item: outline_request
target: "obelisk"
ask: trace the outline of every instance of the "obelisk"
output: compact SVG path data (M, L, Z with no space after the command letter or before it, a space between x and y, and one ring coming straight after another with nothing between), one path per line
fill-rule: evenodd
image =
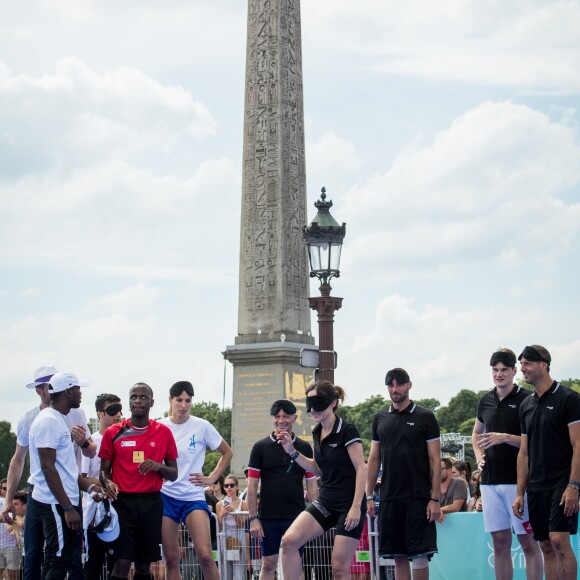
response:
M240 475L248 461L250 449L255 441L266 436L273 429L268 410L272 402L281 398L293 399L299 410L299 423L295 429L300 436L311 434L304 408L304 387L312 378L312 370L300 368L299 357L301 348L313 344L308 296L308 263L306 247L302 237L302 228L306 223L306 193L300 6L299 0L248 0L248 12L242 202L241 218L238 329L234 345L227 346L224 355L233 365L232 441L234 454L231 471Z

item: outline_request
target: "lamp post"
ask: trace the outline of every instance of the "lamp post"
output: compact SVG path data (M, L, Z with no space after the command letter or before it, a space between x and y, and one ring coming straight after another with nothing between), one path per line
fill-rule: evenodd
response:
M328 380L334 384L335 355L333 334L334 312L342 307L342 298L330 296L331 288L329 282L331 278L340 276L340 259L342 245L346 230L346 224L339 225L329 211L333 204L330 200L326 202L326 191L324 186L321 190L320 199L314 203L318 211L312 222L307 226L303 226L303 236L308 249L310 268L310 277L315 277L319 279L321 284L319 288L321 296L308 298L310 308L317 311L319 330L319 371L318 378L322 380Z

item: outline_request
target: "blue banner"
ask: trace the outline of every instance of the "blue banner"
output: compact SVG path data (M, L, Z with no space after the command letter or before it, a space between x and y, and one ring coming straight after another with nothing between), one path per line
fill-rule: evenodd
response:
M478 512L448 514L444 522L437 525L437 541L439 553L433 556L430 565L430 580L455 580L459 579L480 580L495 580L493 545L491 535L484 532L483 514ZM514 580L525 580L525 560L523 552L514 533L513 538L511 555L514 569ZM577 536L573 535L571 539L573 549L578 559L578 547Z

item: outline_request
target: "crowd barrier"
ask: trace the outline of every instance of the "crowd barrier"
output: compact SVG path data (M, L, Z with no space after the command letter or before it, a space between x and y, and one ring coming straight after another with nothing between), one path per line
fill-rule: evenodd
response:
M467 577L471 580L491 580L495 578L493 564L493 547L490 534L484 532L482 512L448 514L443 524L437 524L437 538L439 552L430 561L430 580L454 580ZM220 570L222 580L247 580L260 577L261 557L259 544L250 537L247 528L247 512L238 512L234 525L220 529L215 513L217 535L214 547L214 558ZM378 558L378 533L374 520L367 518L368 533L367 540L363 536L351 564L351 580L394 580L393 561ZM330 558L334 539L334 528L305 546L303 558L303 569L306 580L331 580ZM202 572L187 530L182 528L180 542L182 553L181 573L184 580L202 580ZM514 567L514 580L525 580L525 557L514 534L512 545L512 559ZM165 566L163 560L152 566L153 580L165 580ZM577 536L571 536L572 546L579 562L580 560ZM282 579L281 558L277 578ZM106 568L101 579L107 580Z

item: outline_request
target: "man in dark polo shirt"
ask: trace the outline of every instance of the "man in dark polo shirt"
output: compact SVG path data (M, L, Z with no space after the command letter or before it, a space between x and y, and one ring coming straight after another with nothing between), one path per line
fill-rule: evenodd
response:
M491 533L494 550L494 572L497 580L511 579L513 575L513 565L511 557L512 529L516 533L526 559L526 575L529 580L541 580L543 572L543 563L540 549L533 537L528 515L526 498L525 510L521 520L515 517L511 508L516 495L517 471L517 458L521 437L519 410L523 402L531 395L530 391L514 384L514 379L517 372L515 353L509 349L502 348L492 354L490 360L493 381L496 386L479 400L472 438L473 446L478 466L481 470L480 480L485 532Z
M396 368L388 372L385 380L392 403L389 408L376 413L373 421L371 449L368 461L367 502L369 515L376 516L373 495L379 469L382 462L382 479L380 491L379 525L379 556L395 559L395 573L397 578L410 578L409 560L413 562L413 580L427 579L429 575L429 558L437 552L435 523L440 517L439 503L441 471L440 440L440 428L432 412L418 406L409 399L409 392L412 387L409 375L404 369Z
M303 469L291 459L277 440L277 435L281 432L291 433L294 448L306 457L313 458L312 446L299 438L291 431L297 419L295 404L288 400L279 400L273 403L270 411L274 426L273 433L255 443L251 451L248 467L248 487L247 496L251 535L261 541L262 558L261 579L274 579L277 567L281 538L294 520L305 508L304 490L303 486L305 478L309 501L314 501L318 495L318 486L315 476ZM258 488L260 484L260 499L258 508Z
M517 462L517 494L513 506L514 515L523 518L525 504L524 495L527 488L530 520L535 539L539 541L544 557L545 576L549 579L577 579L577 562L570 543L570 535L577 532L579 500L578 491L580 484L580 395L552 380L549 374L552 355L541 345L525 346L519 358L522 373L526 382L534 386L534 393L520 405L521 444Z

